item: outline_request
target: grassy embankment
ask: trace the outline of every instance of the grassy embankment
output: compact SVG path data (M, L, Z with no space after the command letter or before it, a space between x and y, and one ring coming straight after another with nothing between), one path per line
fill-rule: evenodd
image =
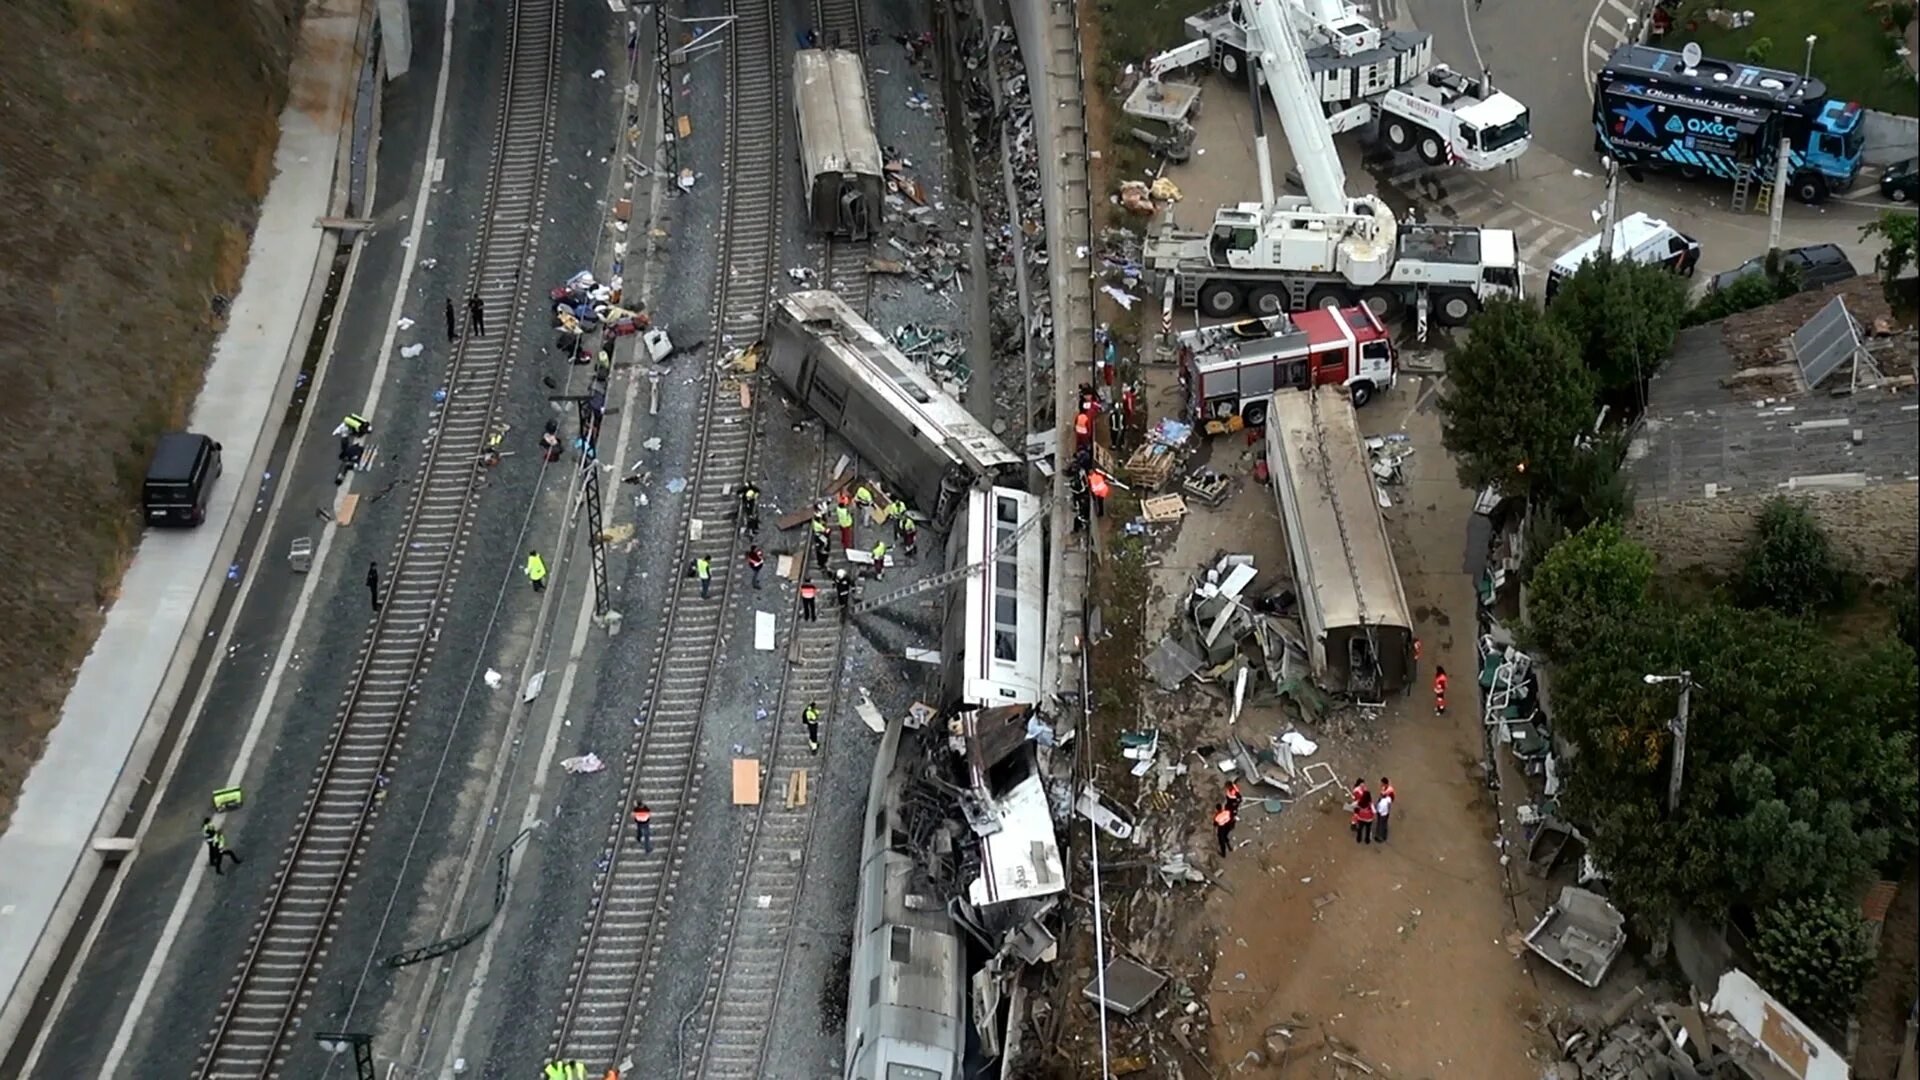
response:
M8 5L0 41L0 263L0 549L7 553L0 608L0 829L114 597L142 524L137 505L139 483L154 437L184 424L221 323L214 300L237 290L259 201L269 183L298 0L22 0Z

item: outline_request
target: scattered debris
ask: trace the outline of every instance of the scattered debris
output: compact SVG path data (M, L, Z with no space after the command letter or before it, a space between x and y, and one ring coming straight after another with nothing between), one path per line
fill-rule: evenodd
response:
M1582 888L1567 886L1562 889L1559 900L1548 909L1526 938L1526 947L1589 988L1598 987L1626 940L1624 916L1603 897Z
M582 755L563 759L561 763L566 772L577 775L595 773L601 771L605 768L604 762L595 754L589 753Z

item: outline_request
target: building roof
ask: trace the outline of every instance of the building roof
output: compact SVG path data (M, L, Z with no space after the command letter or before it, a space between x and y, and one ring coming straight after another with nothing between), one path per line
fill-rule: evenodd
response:
M1912 386L1837 394L1822 391L1754 399L1743 394L1736 376L1742 367L1729 350L1719 323L1682 331L1667 364L1649 383L1647 411L1628 451L1628 466L1641 500L1674 501L1721 495L1761 493L1791 487L1854 487L1911 479L1920 473L1920 409Z

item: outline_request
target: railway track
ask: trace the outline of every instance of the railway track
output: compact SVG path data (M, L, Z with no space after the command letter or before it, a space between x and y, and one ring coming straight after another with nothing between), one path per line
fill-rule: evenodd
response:
M800 621L796 607L782 684L762 758L767 764L767 787L754 814L745 822L742 852L733 869L722 936L723 947L714 953L700 1000L681 1022L680 1045L696 1048L685 1076L737 1077L746 1080L761 1076L771 1029L785 975L788 945L813 833L815 795L801 785L818 777L826 746L840 725L838 702L847 614L834 606L817 622ZM821 710L821 748L812 747L801 713L812 704ZM824 478L831 450L822 438L820 474ZM803 793L797 802L789 802L789 792Z
M824 275L828 286L856 311L865 314L870 298L870 277L869 264L873 254L872 239L856 241L833 241L827 244ZM815 0L815 21L823 40L865 56L865 30L861 12L861 0ZM869 80L867 106L871 117L873 108L872 84Z
M511 17L508 67L479 245L469 287L498 321L495 336L462 338L449 365L447 399L427 453L390 566L388 592L361 645L358 661L269 894L198 1060L196 1075L202 1078L265 1078L280 1074L315 976L324 965L332 931L381 808L381 793L405 738L406 724L458 578L471 522L476 465L507 385L525 289L520 277L538 233L536 214L544 191L563 6L561 0L516 0Z
M820 754L811 745L801 713L812 704L821 709L822 750L840 725L839 684L844 652L846 613L835 608L820 622L801 622L796 607L783 680L763 757L768 764L766 792L746 826L740 855L732 871L722 931L723 947L713 955L700 998L680 1022L678 1059L683 1076L750 1079L763 1075L771 1033L786 975L791 932L807 869L815 818L813 794L790 805L788 797L801 773L817 777ZM863 315L868 303L871 241L828 241L821 256L828 285ZM859 0L816 0L816 24L825 39L865 55ZM820 454L820 479L824 486L831 450L823 436Z
M653 987L682 849L682 827L700 776L699 743L707 687L717 655L736 561L737 529L703 528L699 540L683 527L682 567L703 555L711 560L716 595L703 601L696 584L678 575L656 645L652 690L639 739L625 759L627 803L644 799L653 811L653 835L660 843L652 853L642 851L623 808L610 827L608 867L600 875L569 977L569 991L551 1035L549 1058L581 1059L598 1069L621 1061ZM721 170L728 179L719 257L715 334L723 350L755 342L764 332L776 250L781 113L776 7L771 0L734 0L730 29L729 138ZM754 448L753 415L729 380L712 377L703 390L687 516L707 522L733 522L737 487L745 478Z

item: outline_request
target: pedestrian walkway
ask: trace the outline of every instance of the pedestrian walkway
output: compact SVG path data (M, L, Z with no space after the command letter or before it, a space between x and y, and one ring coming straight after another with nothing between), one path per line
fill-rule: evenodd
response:
M206 631L249 516L315 315L307 309L316 277L325 279L335 248L333 234L314 225L334 210L337 167L351 133L352 102L368 25L357 0L314 0L304 16L274 163L275 177L261 206L244 276L188 425L223 444L226 474L214 487L206 524L195 530L148 533L137 551L93 649L84 662L41 759L29 775L7 832L0 836L0 917L0 1049L15 1037L104 860L92 842L114 835L140 781Z

